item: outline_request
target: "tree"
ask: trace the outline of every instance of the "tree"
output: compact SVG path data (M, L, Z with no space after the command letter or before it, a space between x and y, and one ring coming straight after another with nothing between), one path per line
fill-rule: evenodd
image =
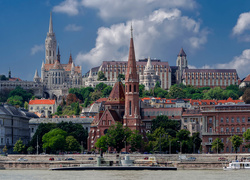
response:
M43 149L45 149L49 151L50 152L63 151L65 148L66 141L65 139L67 135L67 132L62 130L58 128L56 128L47 133L42 137L43 145Z
M214 88L209 90L205 93L204 94L204 99L218 99L216 100L221 99L225 99L225 97L223 93L223 89L220 88L220 87L216 87Z
M112 87L110 86L105 87L102 91L102 97L108 97L110 94L112 90Z
M62 107L59 105L57 108L57 112L56 113L57 115L61 115L62 113Z
M90 102L89 98L86 98L84 102L83 107L89 107L87 106L91 103Z
M125 75L123 74L119 74L117 77L117 79L124 80L125 80Z
M34 150L35 149L31 146L27 148L28 153L31 154Z
M5 81L9 79L4 75L0 75L0 79L1 81Z
M17 140L13 148L13 150L14 152L23 153L25 149L25 145L24 145L22 140L21 139L20 137L19 140Z
M198 132L195 133L194 132L191 138L194 146L194 152L197 152L201 146L202 139L200 137L200 133Z
M107 81L107 79L102 71L100 71L99 70L98 75L97 81Z
M220 153L224 148L224 142L223 144L220 138L216 138L212 143L212 150L214 150L216 152Z
M230 138L231 143L232 141L232 145L236 153L237 153L238 149L241 145L243 142L242 138L237 135L235 135L231 137Z
M75 106L74 113L75 111L75 115L79 115L80 113L80 109L79 102L77 102Z
M143 84L139 84L139 97L143 97L143 93L145 89L145 86Z
M176 135L176 133L180 128L180 123L174 120L169 120L168 117L169 116L161 115L159 116L158 116L154 119L152 121L152 125L151 130L152 132L156 130L157 128L162 127L165 131L167 133L173 137L177 136Z
M22 107L23 105L23 98L20 96L17 95L9 97L7 101L8 103L9 104L10 104L17 107Z
M185 92L182 90L184 89L182 89L176 85L172 85L174 86L171 86L168 94L169 98L174 98L172 99L179 98L185 98Z
M102 92L100 91L95 91L93 92L92 92L91 96L91 100L94 101L95 101L102 97Z
M22 98L22 104L26 101L28 102L31 98L33 94L31 90L29 91L24 90L24 89L19 86L17 86L14 90L10 91L9 96L9 97L16 96L21 96Z
M107 85L101 82L102 83L97 84L95 88L96 91L101 91L107 87Z
M25 109L28 110L28 105L29 107L28 102L25 101L24 106Z
M250 129L247 129L247 131L243 133L244 140L245 139L248 143L250 140ZM250 148L250 142L247 146L246 144L246 147Z
M117 152L120 152L125 146L125 140L127 143L127 138L130 136L131 132L131 130L127 127L123 127L123 125L119 122L115 123L117 124L111 126L108 130L106 136L107 134L107 142L109 146L115 148Z
M99 151L100 151L104 152L108 150L108 146L107 137L105 134L104 136L102 136L96 141L95 146L95 147L99 149Z
M8 151L6 144L3 149L3 153L4 151L5 155Z
M250 88L247 88L244 92L243 96L242 97L242 98L246 104L250 104Z
M139 150L143 148L143 141L142 137L143 138L141 134L140 135L138 130L136 130L132 131L132 132L128 139L128 142L125 142L130 144L130 148L132 152L138 151Z
M78 102L79 100L75 94L68 94L66 100L66 105L70 105L75 102Z
M66 150L69 151L80 151L80 145L78 141L72 136L67 136L66 139Z

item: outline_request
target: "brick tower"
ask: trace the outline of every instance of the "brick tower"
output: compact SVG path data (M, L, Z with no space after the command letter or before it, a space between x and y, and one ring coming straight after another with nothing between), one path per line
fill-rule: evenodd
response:
M125 77L125 107L124 122L124 126L128 127L132 130L141 130L141 122L139 102L139 75L137 74L136 61L134 49L132 26L131 27L131 34L130 45L128 61L127 70Z

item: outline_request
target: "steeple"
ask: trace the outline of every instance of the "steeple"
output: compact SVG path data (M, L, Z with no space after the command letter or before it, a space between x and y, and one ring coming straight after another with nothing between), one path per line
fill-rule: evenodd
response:
M71 68L71 73L73 76L75 69L75 67L73 62L72 61Z
M36 69L35 73L34 78L33 77L34 82L40 82L40 77L39 77L37 69Z
M70 54L69 60L68 64L69 64L73 63L73 61L71 53Z
M178 55L178 56L182 57L182 56L186 57L186 53L184 51L182 47Z
M137 72L136 65L136 61L134 48L133 37L133 29L131 24L131 34L130 45L129 52L128 63L127 72L125 78L125 82L133 80L131 81L134 81L139 82L139 78Z
M153 69L152 62L151 64L151 59L152 58L148 57L147 66L146 64L145 71L148 70L149 70Z
M8 78L11 78L11 71L9 67Z
M49 29L49 33L53 33L53 27L52 16L52 12L50 12L50 18Z

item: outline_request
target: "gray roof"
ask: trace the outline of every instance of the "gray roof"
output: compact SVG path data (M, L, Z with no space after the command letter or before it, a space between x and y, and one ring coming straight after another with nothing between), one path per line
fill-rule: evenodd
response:
M207 73L211 72L214 73L212 72L218 73L216 72L221 73L236 73L237 75L237 73L236 69L185 69L185 72L200 72Z
M19 109L11 105L5 104L4 105L0 105L0 114L11 116L16 116L28 118L30 119L31 118L38 118L38 116L33 113L26 111L28 110L23 109Z
M29 124L33 124L48 123L53 123L68 122L76 123L81 124L91 124L94 119L95 118L89 118L85 117L87 118L39 118L37 119L33 118L29 120Z

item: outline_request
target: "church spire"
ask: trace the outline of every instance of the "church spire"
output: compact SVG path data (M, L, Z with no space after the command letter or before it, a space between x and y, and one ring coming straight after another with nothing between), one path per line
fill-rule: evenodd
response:
M68 64L74 63L73 62L72 56L70 51L70 55Z
M52 16L52 12L50 12L50 18L49 29L49 33L53 33L53 27Z
M58 51L57 55L57 59L60 63L60 55L59 44L58 47Z

